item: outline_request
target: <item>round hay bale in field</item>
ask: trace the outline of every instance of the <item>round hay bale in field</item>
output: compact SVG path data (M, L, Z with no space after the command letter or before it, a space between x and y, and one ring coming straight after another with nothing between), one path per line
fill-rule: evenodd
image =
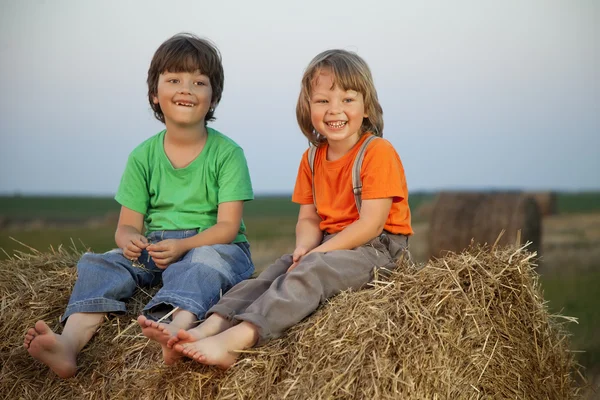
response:
M557 214L557 196L555 192L531 192L527 194L533 198L536 202L540 211L542 217L549 216Z
M419 219L429 220L431 217L433 210L435 206L435 201L433 200L428 200L419 205L415 212L414 216Z
M528 250L539 252L541 241L541 218L537 204L530 196L519 193L490 193L468 192L442 192L437 197L431 219L428 237L429 253L431 257L439 257L446 251L459 252L468 247L472 242L491 245L498 241L498 245L514 245L518 242L524 245L527 241L532 242Z
M531 262L533 255L522 250L497 248L492 251L476 247L461 254L450 254L432 261L420 269L404 264L385 279L376 279L370 286L359 292L345 292L331 299L312 315L288 331L284 337L242 354L238 363L225 372L190 361L180 362L173 366L162 365L159 346L140 335L139 328L133 320L151 293L139 292L130 303L129 315L108 319L78 359L79 373L73 378L62 381L37 362L33 362L21 345L24 332L39 318L46 318L56 329L75 276L74 259L43 255L0 263L0 293L3 299L3 311L0 315L2 378L0 382L0 397L26 399L177 399L181 398L226 399L463 399L513 398L574 399L579 391L574 382L575 365L562 324L565 320L548 314Z

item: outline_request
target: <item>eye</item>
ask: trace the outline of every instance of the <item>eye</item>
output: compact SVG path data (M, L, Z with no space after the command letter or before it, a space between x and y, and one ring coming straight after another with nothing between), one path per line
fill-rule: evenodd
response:
M315 103L320 104L327 104L328 102L327 100L323 99L318 99L314 101Z
M350 103L354 101L354 98L347 98L345 99L344 100L345 103Z
M175 78L171 78L173 79L169 79L168 82L171 83L179 83L179 80Z
M198 81L194 83L198 86L206 86L206 82L202 81Z

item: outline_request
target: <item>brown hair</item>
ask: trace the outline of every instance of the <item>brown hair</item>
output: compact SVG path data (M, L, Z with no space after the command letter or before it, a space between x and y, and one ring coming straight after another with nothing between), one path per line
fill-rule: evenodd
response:
M149 101L155 116L158 120L164 123L164 115L159 104L154 104L153 99L157 94L157 90L159 75L167 71L172 72L194 72L198 70L209 78L212 89L212 96L211 103L216 106L221 99L224 85L224 74L220 52L215 45L206 39L202 39L190 33L179 33L163 42L156 51L149 67L147 80ZM205 117L205 123L214 119L214 109L212 106Z
M378 136L383 136L383 111L378 99L371 72L366 62L355 53L338 49L324 51L317 55L310 63L306 69L302 78L301 89L297 104L296 111L297 120L301 130L311 143L318 146L327 140L317 132L311 122L310 105L310 96L314 80L320 71L326 69L331 71L334 77L334 86L338 86L344 90L353 90L362 94L364 99L365 113L369 116L364 118L361 127L360 135L370 132Z

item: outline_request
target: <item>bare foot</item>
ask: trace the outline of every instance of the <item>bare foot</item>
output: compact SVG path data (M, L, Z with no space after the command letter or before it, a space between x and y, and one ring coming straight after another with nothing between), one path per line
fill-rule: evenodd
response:
M76 372L76 352L68 342L60 335L53 332L45 322L40 320L36 322L34 328L30 328L27 332L24 339L24 346L32 357L47 365L52 371L62 378L68 378L74 376Z
M173 364L183 356L166 345L169 339L175 336L180 328L179 327L168 324L159 323L148 319L144 316L140 315L137 320L139 325L141 326L143 335L157 342L161 345L163 354L164 363L168 365Z
M177 351L181 347L181 353L198 362L208 365L214 365L226 370L233 365L239 356L240 351L251 347L258 341L258 332L255 326L245 321L219 334L202 339L197 341L175 346Z
M212 314L211 316L195 328L187 330L179 330L175 336L173 336L168 340L167 345L169 348L173 348L178 345L177 351L181 352L183 344L192 342L216 335L230 328L234 325L234 321L229 320L217 314Z

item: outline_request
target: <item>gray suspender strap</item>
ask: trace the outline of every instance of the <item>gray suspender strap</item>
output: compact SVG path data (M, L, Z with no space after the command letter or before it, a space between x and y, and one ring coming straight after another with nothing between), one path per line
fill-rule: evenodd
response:
M314 163L316 155L317 149L317 147L312 144L311 143L309 148L308 155L308 161L312 176L311 181L312 192L313 198L313 202L316 209L316 198L315 194L314 175L315 175L314 170Z
M373 140L379 137L371 135L363 142L359 151L355 158L353 167L352 172L352 177L353 191L355 198L356 207L360 215L360 213L362 202L362 181L360 175L363 161L367 146Z
M352 179L353 191L355 198L356 207L359 213L360 213L362 201L361 197L362 191L362 183L360 174L367 146L373 139L377 139L379 137L371 135L363 142L355 158L352 171ZM316 155L317 147L311 144L308 153L308 161L312 176L312 185L313 202L316 208L316 201L314 179L314 163Z

